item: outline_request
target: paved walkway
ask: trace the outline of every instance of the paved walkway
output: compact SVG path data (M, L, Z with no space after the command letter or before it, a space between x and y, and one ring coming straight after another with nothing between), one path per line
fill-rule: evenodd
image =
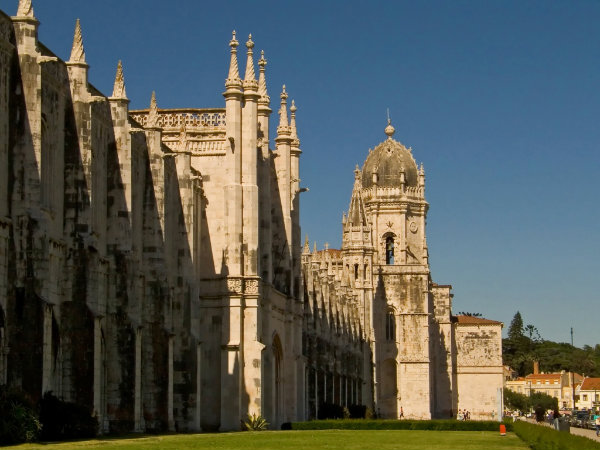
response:
M600 437L597 437L595 430L586 429L570 426L570 433L574 435L578 435L600 442ZM535 424L542 425L550 427L552 426L547 422L543 422L539 423L532 419L527 419L528 422Z

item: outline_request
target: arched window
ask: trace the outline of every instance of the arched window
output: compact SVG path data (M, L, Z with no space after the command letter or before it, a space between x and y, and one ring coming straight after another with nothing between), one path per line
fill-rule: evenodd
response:
M386 314L386 340L391 342L396 340L395 320L395 316L393 310L389 310Z
M394 239L391 235L386 238L386 264L389 265L393 265L394 263Z
M359 274L359 266L358 264L354 264L354 279L357 280L358 280Z

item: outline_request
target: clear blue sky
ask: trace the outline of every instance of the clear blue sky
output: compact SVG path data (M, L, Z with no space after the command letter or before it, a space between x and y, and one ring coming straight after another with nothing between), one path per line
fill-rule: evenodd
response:
M549 340L570 341L569 327L574 326L576 346L599 343L600 291L595 284L600 276L599 196L600 180L600 2L591 0L413 1L264 1L34 0L35 14L41 22L40 39L58 55L68 59L75 19L81 18L91 83L110 95L118 58L123 60L127 91L132 108L147 107L152 89L157 91L159 107L221 107L229 56L228 43L233 28L243 43L251 31L257 50L264 49L269 62L267 75L274 112L283 82L298 106L298 123L302 149L301 185L311 188L302 198L302 228L312 241L340 246L342 212L348 208L355 163L362 165L369 149L381 141L389 107L397 139L413 149L416 160L425 164L429 210L427 233L434 281L454 286L454 311L472 311L508 323L517 310ZM18 0L2 1L2 9L14 15Z

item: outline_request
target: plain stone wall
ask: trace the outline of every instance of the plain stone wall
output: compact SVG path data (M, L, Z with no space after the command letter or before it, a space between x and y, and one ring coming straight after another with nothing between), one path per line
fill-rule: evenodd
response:
M503 377L501 351L501 324L485 325L454 324L457 353L457 368L458 401L457 408L470 411L473 419L489 420L497 416L497 390L503 388Z

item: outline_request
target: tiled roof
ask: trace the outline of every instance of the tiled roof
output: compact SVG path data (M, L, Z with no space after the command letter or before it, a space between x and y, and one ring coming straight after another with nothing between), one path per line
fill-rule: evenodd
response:
M600 378L594 378L586 377L583 381L580 390L600 390Z
M526 376L526 379L531 380L546 380L544 379L553 380L560 380L562 374L558 373L550 373L548 374L531 374Z
M502 325L502 322L487 319L478 317L461 315L452 316L452 321L457 323L460 325Z

